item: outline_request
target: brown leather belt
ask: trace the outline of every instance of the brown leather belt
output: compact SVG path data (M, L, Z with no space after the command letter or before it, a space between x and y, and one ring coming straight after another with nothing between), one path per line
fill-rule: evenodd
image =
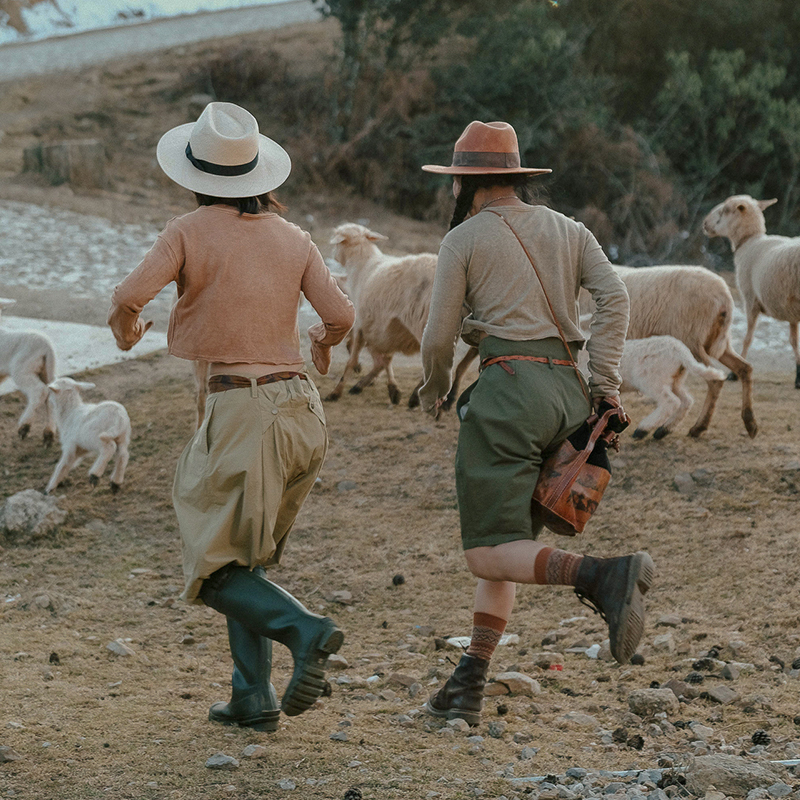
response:
M242 376L222 374L215 374L210 377L208 383L209 393L214 393L239 388L251 388L251 379ZM302 380L309 380L305 374L298 372L289 372L285 371L268 374L255 379L257 385L265 385L298 377Z
M483 359L480 365L480 371L493 364L499 364L504 370L510 374L515 374L513 369L505 362L512 361L530 361L552 365L576 367L575 361L533 356L511 355Z

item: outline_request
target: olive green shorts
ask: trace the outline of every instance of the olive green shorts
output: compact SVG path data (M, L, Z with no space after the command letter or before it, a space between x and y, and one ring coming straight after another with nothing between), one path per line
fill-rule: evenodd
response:
M592 410L572 367L525 361L508 362L514 374L509 374L499 363L482 370L478 380L465 390L458 400L457 407L461 422L455 464L456 484L463 549L491 546L522 539L537 539L543 524L531 516L531 500L542 461L587 419ZM479 345L481 360L504 355L526 355L562 359L566 357L564 345L557 339L513 341L486 336Z

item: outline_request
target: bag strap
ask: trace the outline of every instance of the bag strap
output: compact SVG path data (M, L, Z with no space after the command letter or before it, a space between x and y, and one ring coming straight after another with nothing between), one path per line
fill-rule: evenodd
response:
M567 342L541 278L537 268L533 259L527 248L517 233L504 216L494 209L487 208L485 210L499 217L514 235L525 253L538 280L562 342L571 360L571 364L579 381L583 393L588 402L592 404L591 399L587 392L582 378Z

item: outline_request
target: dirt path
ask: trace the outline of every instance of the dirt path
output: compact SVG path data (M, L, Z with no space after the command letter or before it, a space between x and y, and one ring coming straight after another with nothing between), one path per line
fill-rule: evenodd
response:
M86 32L28 43L9 44L0 47L0 82L29 76L77 69L126 56L148 53L212 39L277 28L297 23L319 20L319 12L309 0L268 0L264 5L209 13L190 15Z

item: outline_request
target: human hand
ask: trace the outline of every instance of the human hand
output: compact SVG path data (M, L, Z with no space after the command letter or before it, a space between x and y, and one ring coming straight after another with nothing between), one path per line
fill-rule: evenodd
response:
M138 343L147 331L153 324L152 320L144 322L140 319L137 319L134 329L133 337L131 341L117 339L117 344L118 348L124 351L130 350L134 345Z

